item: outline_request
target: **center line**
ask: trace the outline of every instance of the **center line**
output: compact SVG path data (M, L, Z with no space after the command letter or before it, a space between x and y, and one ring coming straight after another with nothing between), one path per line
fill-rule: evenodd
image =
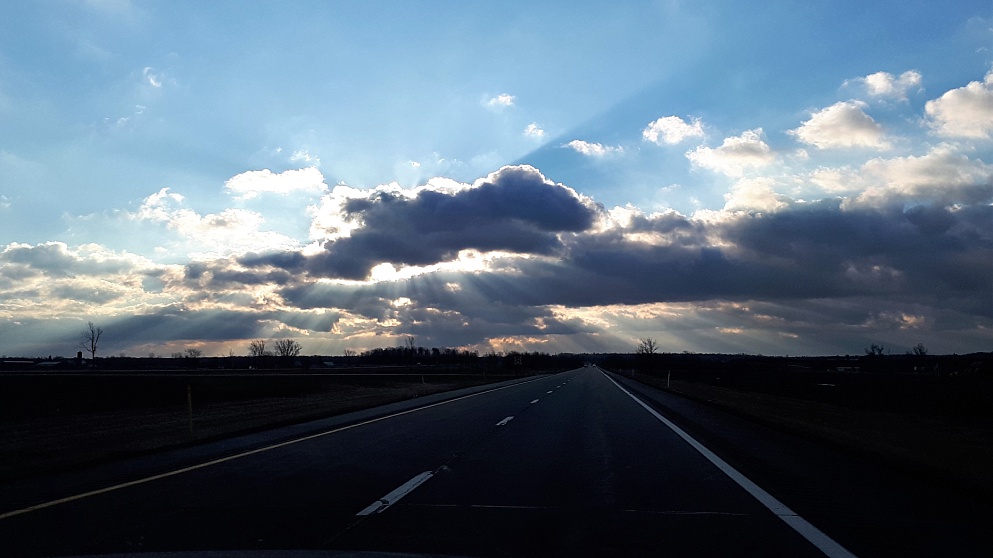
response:
M536 399L532 401L531 400L531 404L534 404L538 402L539 400L540 399Z
M550 394L554 392L550 390L551 391L547 391L546 394Z
M500 421L500 422L496 423L496 426L501 426L505 425L511 421L514 417L515 416L508 416Z
M355 515L360 516L366 516L375 513L381 513L388 507L394 504L421 484L430 479L434 475L430 470L419 474L408 481L382 498L374 502Z

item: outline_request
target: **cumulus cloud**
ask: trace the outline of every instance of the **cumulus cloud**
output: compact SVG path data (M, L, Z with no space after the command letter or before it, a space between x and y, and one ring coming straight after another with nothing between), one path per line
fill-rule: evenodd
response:
M230 208L217 213L202 215L184 205L184 196L165 188L147 197L137 211L129 216L133 219L162 223L195 246L197 253L223 254L242 253L250 250L271 249L284 249L297 246L299 242L278 232L263 230L265 219L261 213L244 209Z
M286 195L296 192L320 195L328 190L322 174L316 167L311 166L301 169L288 170L281 173L274 173L268 169L257 171L250 171L236 175L225 183L225 190L241 199L251 199L259 196L264 193L270 193ZM295 152L292 160L310 160L310 156L305 152Z
M525 129L523 133L525 136L539 139L545 137L545 131L535 122L531 122Z
M501 110L514 105L516 98L515 96L507 93L503 93L488 99L483 103L485 107L494 110Z
M961 203L965 204L990 203L993 199L993 166L978 160L973 160L948 145L938 145L924 155L892 158L888 159L876 158L865 163L861 170L861 177L869 186L852 202L872 205L927 200L946 205Z
M576 343L576 350L621 350L635 331L662 331L674 348L694 350L783 351L783 340L809 351L839 352L881 331L897 336L940 324L945 340L969 338L974 345L993 325L988 298L993 248L993 168L944 144L918 156L873 159L864 165L821 170L837 182L858 181L861 186L842 197L805 203L785 196L783 177L744 176L734 182L723 210L686 215L670 210L650 214L632 206L606 211L592 200L526 166L508 166L472 183L435 179L413 189L388 184L368 190L338 185L311 208L315 243L307 248L264 243L261 216L226 212L201 215L186 207L184 197L166 188L148 197L133 218L164 225L205 245L232 243L237 249L192 258L182 265L164 265L97 246L68 246L62 243L12 244L0 250L0 337L7 335L13 321L48 320L56 328L60 316L114 316L99 322L131 346L176 343L188 338L243 349L245 338L300 335L319 353L382 345L401 335L414 335L422 345L535 347L534 343ZM775 159L770 150L734 150L738 143L764 143L758 131L738 137L722 154ZM79 338L75 325L66 337Z
M852 80L845 81L845 85L856 84L864 88L868 94L874 97L883 97L906 101L908 92L912 89L919 89L922 82L922 76L918 71L910 70L904 72L898 76L882 71Z
M424 266L456 259L460 251L471 250L482 252L501 251L529 254L554 254L563 245L559 234L587 230L593 225L598 209L570 188L550 182L531 166L505 167L470 186L454 188L446 184L439 188L429 186L407 191L394 186L364 192L351 189L336 189L319 211L335 214L330 218L315 216L330 225L323 251L310 257L291 254L280 254L243 260L253 265L266 264L303 268L316 275L352 279L366 279L377 265Z
M881 126L863 111L867 104L860 101L842 101L816 112L798 128L789 132L802 142L823 149L863 147L880 150L889 148L890 144L885 140Z
M793 200L775 191L776 181L767 177L756 177L754 178L742 178L733 186L731 191L725 197L726 201L725 210L731 211L744 210L750 210L766 212L770 212L786 208Z
M643 139L661 145L674 145L682 142L690 138L698 137L702 138L705 134L700 119L695 118L689 123L677 116L666 116L649 123L642 133Z
M776 156L764 139L764 134L761 128L745 131L741 135L725 138L721 146L714 148L701 146L691 151L687 152L686 156L694 165L716 171L729 176L742 176L747 170L761 168L770 165L776 160Z
M989 72L982 82L974 81L963 87L948 91L937 99L928 101L925 106L928 123L934 132L941 136L957 138L988 139L993 131L993 72Z
M623 151L622 147L607 146L597 143L593 143L580 140L572 140L563 146L572 149L586 156L595 157L603 157L610 154Z

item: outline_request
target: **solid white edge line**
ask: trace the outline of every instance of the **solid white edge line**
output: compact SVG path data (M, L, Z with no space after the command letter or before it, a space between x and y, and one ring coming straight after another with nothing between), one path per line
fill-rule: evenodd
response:
M375 513L380 513L390 506L394 504L406 495L428 480L433 476L433 472L429 471L425 471L417 475L399 487L356 514L358 516L366 516Z
M30 512L118 490L189 472L279 448L302 442L403 415L477 396L521 385L542 379L542 378L532 379L471 394L411 409L314 434L243 452L194 465L90 491L29 506L25 508L8 511L0 514L0 520Z
M678 435L751 495L802 536L826 555L832 558L856 558L855 555L778 500L735 469L676 425L624 388L602 370L599 371L617 387Z

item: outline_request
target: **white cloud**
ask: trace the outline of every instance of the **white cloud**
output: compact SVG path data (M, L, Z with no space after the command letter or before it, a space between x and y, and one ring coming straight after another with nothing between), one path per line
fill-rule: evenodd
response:
M772 212L787 207L793 201L788 197L774 191L775 181L767 177L757 177L755 178L744 178L738 181L729 193L725 195L726 204L724 209L728 211L741 210L754 210L764 212Z
M525 129L523 133L526 136L534 138L544 138L545 134L544 130L538 126L536 122L531 122Z
M816 112L798 128L788 132L802 142L823 149L859 147L878 149L886 149L891 146L885 139L880 125L864 112L865 103L858 101L842 101Z
M869 160L861 169L861 179L871 185L855 199L853 203L877 206L896 201L901 202L913 199L931 199L950 205L956 203L989 203L993 195L993 166L958 153L949 145L942 144L933 148L924 155Z
M950 90L937 99L926 102L925 110L931 127L937 134L948 137L957 137L977 139L989 139L993 128L993 72L989 72L983 82L973 81L964 87Z
M302 162L309 163L313 166L319 166L321 162L319 158L310 154L308 150L304 149L300 149L293 152L290 158L290 162Z
M513 106L516 98L515 96L506 93L502 93L485 101L483 105L490 109L499 110L508 107Z
M568 147L584 155L594 157L602 157L609 154L623 151L622 147L607 146L597 143L593 143L580 140L573 140L563 146Z
M844 84L856 83L862 85L868 94L875 97L888 97L903 101L907 100L908 91L913 88L920 88L922 81L922 77L920 73L914 70L903 72L899 77L882 71L848 81Z
M686 157L696 166L713 170L729 176L741 176L746 170L764 167L776 161L776 155L764 141L762 128L744 131L740 136L736 136L725 138L721 146L714 148L702 146L686 153Z
M666 116L648 124L642 133L644 140L653 142L659 145L667 144L672 145L680 143L686 139L696 137L704 137L704 133L700 119L695 118L689 123L677 116Z
M185 239L193 243L193 247L202 254L225 255L243 253L251 251L278 250L298 247L299 242L278 232L260 230L265 223L265 217L257 212L244 209L226 209L219 213L201 215L191 209L182 206L184 199L182 195L170 192L167 187L147 197L137 212L130 216L135 219L162 223Z
M257 197L263 193L289 194L293 192L302 192L320 195L327 192L328 188L320 171L315 167L308 167L303 169L289 170L279 173L274 173L267 168L260 171L250 171L236 175L225 183L225 190L242 199L249 199Z
M161 76L154 73L152 67L145 67L143 70L143 76L149 85L156 88L162 88L162 80Z

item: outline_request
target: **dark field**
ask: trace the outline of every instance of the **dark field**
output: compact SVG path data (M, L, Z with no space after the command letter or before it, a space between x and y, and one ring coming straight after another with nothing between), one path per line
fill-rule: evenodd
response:
M214 374L148 373L91 374L74 372L62 374L0 374L0 479L43 473L169 447L223 437L228 435L341 414L435 393L509 379L509 375L425 371L424 375L391 368L351 374L235 373Z
M651 385L718 406L744 417L795 433L806 438L850 451L958 490L985 498L993 498L993 386L993 377L985 364L952 376L923 373L897 373L847 372L788 369L767 371L723 369L672 370L634 373L634 378Z

